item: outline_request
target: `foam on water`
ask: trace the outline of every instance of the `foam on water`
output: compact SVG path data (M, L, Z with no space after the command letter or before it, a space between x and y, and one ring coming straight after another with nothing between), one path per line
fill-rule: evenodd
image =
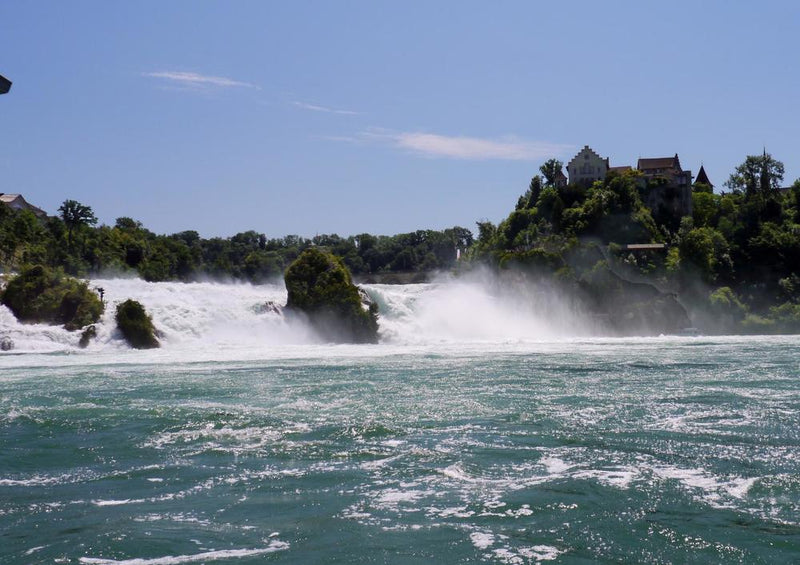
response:
M117 560L89 557L81 557L78 562L90 565L177 565L188 563L207 562L264 555L288 549L289 544L279 541L273 541L267 547L251 549L218 550L190 555L167 556L145 559L141 558Z
M266 285L207 283L150 283L137 279L97 279L90 281L90 287L105 289L106 310L97 326L97 336L85 353L108 353L116 355L128 349L115 327L114 316L116 305L129 298L141 301L162 334L161 347L206 359L235 358L256 348L275 348L312 345L320 343L313 331L299 320L286 318L265 305L270 304L283 305L287 299L284 285ZM364 285L365 290L380 304L380 334L382 343L398 345L462 344L469 343L537 341L587 334L586 320L560 301L542 296L512 297L502 295L487 281L446 279L433 284L399 285ZM0 306L0 337L10 337L14 343L13 353L79 352L80 332L69 332L57 326L18 323L6 307ZM164 357L163 353L149 352L146 357L153 359Z
M71 562L146 565L221 561L437 563L746 562L794 562L800 559L800 455L796 447L800 420L796 337L753 337L617 339L561 336L536 322L535 311L523 324L498 322L513 315L488 287L458 288L461 283L369 288L385 305L380 346L323 345L257 304L286 300L279 287L101 281L109 300L141 299L165 334L163 349L153 352L129 351L113 333L107 313L99 340L84 352L67 343L60 352L0 355L0 430L6 449L0 451L0 529L8 533L0 562ZM471 300L481 320L456 315ZM14 327L46 338L48 328ZM285 542L264 535L277 530Z

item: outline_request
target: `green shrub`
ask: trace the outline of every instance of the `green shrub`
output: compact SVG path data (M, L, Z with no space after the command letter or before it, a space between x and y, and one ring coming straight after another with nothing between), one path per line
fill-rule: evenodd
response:
M285 275L285 283L288 293L287 308L302 312L307 315L311 323L324 338L336 342L377 343L377 306L373 303L368 310L364 310L358 287L353 284L350 273L341 259L328 252L313 247L304 251L288 268Z
M708 312L711 314L715 331L720 331L728 333L733 332L738 332L740 323L749 333L761 323L758 319L758 316L752 316L748 315L748 308L739 298L730 287L725 286L716 289L708 295Z
M779 329L782 333L800 333L800 304L789 302L784 303L784 304L770 308L770 318L774 319Z
M130 346L137 349L147 349L159 347L159 343L156 337L156 331L153 325L152 320L145 310L141 303L132 299L128 299L117 306L115 319L118 327L123 336Z
M747 314L741 324L743 331L750 334L773 334L776 330L776 324L774 320L755 314Z
M89 289L87 283L65 275L62 270L53 270L41 265L23 267L20 273L9 282L1 297L0 302L8 307L21 322L41 322L53 324L63 324L65 328L71 331L98 321L104 309L103 304L95 293Z

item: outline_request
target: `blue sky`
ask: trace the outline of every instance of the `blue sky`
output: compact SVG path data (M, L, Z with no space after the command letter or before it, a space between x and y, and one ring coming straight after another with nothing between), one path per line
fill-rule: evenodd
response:
M766 149L786 164L785 185L800 177L800 47L800 2L470 2L368 2L38 1L4 0L0 5L0 72L15 83L10 93L0 97L0 192L17 193L53 214L67 197L91 206L104 224L129 215L160 234L196 228L203 236L229 236L251 228L269 235L370 232L384 234L501 220L510 211L541 163L551 156L567 161L586 143L616 165L635 164L636 158L679 155L683 166L696 173L702 163L718 189L744 156Z

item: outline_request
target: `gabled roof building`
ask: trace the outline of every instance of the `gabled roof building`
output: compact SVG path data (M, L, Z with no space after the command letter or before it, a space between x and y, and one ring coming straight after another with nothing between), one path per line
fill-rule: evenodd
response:
M682 169L677 152L673 157L647 158L639 158L636 168L642 173L646 186L643 196L644 203L652 212L656 220L676 228L681 216L692 216L692 176L691 171Z
M603 159L587 145L567 164L567 171L570 184L580 184L587 185L599 180L605 179L608 169L608 159Z
M644 174L645 179L652 180L658 178L662 178L666 180L668 184L676 186L690 186L692 177L691 171L684 171L681 167L677 152L674 157L650 158L639 158L637 165L637 169Z
M47 216L46 212L37 207L30 204L26 201L22 195L18 194L12 194L0 193L0 203L14 210L29 210L35 215L40 218L46 218Z

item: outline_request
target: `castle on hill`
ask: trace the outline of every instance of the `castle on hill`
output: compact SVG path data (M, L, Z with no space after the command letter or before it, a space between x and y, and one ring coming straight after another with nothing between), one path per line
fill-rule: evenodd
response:
M690 170L683 170L677 153L672 157L639 158L635 170L639 172L638 183L645 205L649 207L657 217L679 219L684 216L692 214L692 182L693 176ZM556 186L566 186L566 183L587 186L598 180L603 182L609 173L621 174L635 169L629 165L611 167L608 157L603 158L586 144L569 162L566 166L568 177L562 174L558 177ZM695 181L713 187L702 165Z

